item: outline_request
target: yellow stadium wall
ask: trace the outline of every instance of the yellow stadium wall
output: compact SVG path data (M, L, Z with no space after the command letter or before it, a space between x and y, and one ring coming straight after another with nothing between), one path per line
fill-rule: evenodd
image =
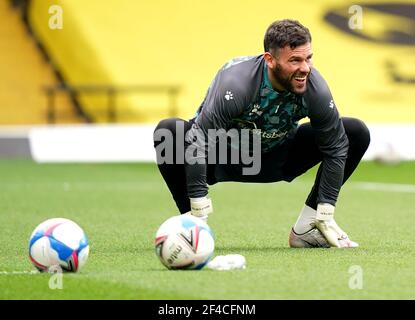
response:
M263 52L262 42L265 30L272 21L284 18L296 18L310 29L313 37L314 64L326 78L342 115L359 117L369 122L415 122L415 111L413 99L415 83L394 83L388 72L386 61L393 62L395 69L409 78L415 78L415 46L374 43L344 33L326 23L322 17L330 10L346 16L353 1L324 1L320 0L280 1L229 0L225 1L171 0L138 1L128 0L32 0L30 19L35 32L69 84L157 84L180 85L182 89L178 101L178 116L185 118L191 117L203 99L205 92L218 69L228 60L236 56L259 54ZM149 96L128 96L117 101L122 108L121 121L127 122L135 121L154 122L167 115L165 98ZM366 9L363 13L363 31L373 36L382 36L388 27L414 28L413 20L403 19ZM105 98L85 97L81 101L87 112L93 114L98 123L106 120L104 113ZM51 30L48 26L49 16L48 9L54 3L63 7L63 30ZM364 3L394 3L391 1L377 0ZM414 0L402 2L415 4Z

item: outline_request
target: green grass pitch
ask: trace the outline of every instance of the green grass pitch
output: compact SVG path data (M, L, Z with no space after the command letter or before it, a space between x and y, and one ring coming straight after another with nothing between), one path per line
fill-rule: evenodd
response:
M169 193L154 164L38 164L28 161L2 160L0 164L0 299L415 299L415 163L409 162L394 166L382 166L370 162L362 163L341 192L336 211L336 220L361 247L354 249L289 249L287 243L288 233L295 221L312 184L315 169L291 183L255 184L223 183L210 187L215 211L208 220L216 236L216 254L240 253L247 258L246 270L222 271L169 271L162 266L155 255L153 243L156 230L163 221L177 212ZM29 272L34 270L28 259L28 239L35 226L44 220L53 217L66 217L79 223L88 234L91 252L86 267L77 274L63 274L63 289L52 290L48 287L50 275ZM356 279L361 280L354 290L349 287ZM354 268L363 271L357 275Z

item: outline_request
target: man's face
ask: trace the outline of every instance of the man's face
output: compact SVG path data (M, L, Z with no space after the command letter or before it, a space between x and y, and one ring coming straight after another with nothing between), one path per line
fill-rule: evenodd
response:
M287 90L299 95L306 91L307 79L311 71L312 61L311 63L312 54L311 43L307 43L294 48L292 48L288 45L283 48L275 50L275 56L270 54L266 60L269 69L271 73L271 81L274 87L275 87L279 90Z

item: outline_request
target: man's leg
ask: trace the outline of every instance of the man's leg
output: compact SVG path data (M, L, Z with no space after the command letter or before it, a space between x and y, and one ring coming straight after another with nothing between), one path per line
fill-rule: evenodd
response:
M322 161L323 157L316 144L313 130L310 124L306 123L299 127L294 139L292 147L289 153L288 160L284 168L284 175L290 180L301 175L317 164ZM353 118L341 118L349 141L349 148L344 171L343 184L347 181L360 162L370 143L370 134L365 124L360 120ZM315 182L311 191L306 201L307 205L314 209L317 209L317 198L321 175L321 165L316 176Z
M179 210L182 214L190 211L190 203L187 194L186 176L184 163L177 163L176 158L176 148L178 147L183 149L179 152L184 152L184 144L181 146L176 146L176 124L178 123L180 127L184 128L183 139L186 133L191 127L191 123L182 119L174 118L171 118L160 121L155 130L155 137L157 136L156 132L161 129L168 130L172 133L173 139L173 150L173 164L163 163L161 158L166 155L157 153L157 161L158 167L174 199ZM155 148L164 141L155 141L158 139L154 139L154 146Z
M313 130L310 124L305 124L300 126L294 139L284 171L287 180L289 181L302 174L323 160L323 156L316 144ZM343 184L344 184L354 171L361 160L370 142L370 134L363 122L357 119L349 118L343 118L342 121L349 140L349 148L345 166ZM294 231L299 234L304 234L314 227L317 204L318 187L320 182L321 174L321 165L316 176L314 185L307 199L304 207L294 227ZM291 234L290 238L295 235Z

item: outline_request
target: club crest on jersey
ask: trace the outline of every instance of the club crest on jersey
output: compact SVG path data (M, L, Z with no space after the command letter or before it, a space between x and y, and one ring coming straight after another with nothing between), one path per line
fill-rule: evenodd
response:
M253 108L249 114L250 116L254 114L256 114L260 116L261 114L262 116L263 111L258 110L260 109L260 105L259 104L255 104L253 107Z

